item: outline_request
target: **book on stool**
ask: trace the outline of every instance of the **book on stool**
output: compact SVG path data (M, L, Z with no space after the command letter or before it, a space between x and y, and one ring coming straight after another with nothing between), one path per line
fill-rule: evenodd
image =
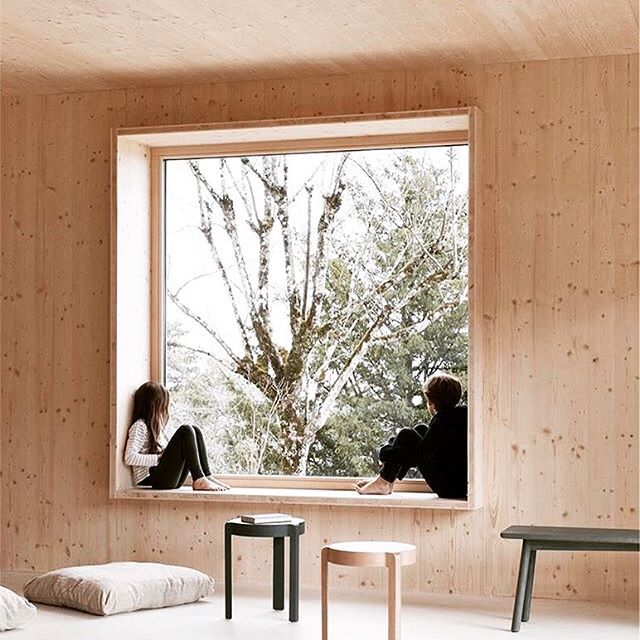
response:
M265 513L263 514L245 514L240 516L241 522L249 524L267 524L286 523L292 521L292 517L288 514L276 513Z

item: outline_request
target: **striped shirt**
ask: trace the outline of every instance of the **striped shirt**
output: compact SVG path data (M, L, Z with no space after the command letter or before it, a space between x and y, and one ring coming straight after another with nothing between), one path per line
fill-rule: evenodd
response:
M146 423L140 419L135 422L129 429L124 458L125 464L131 466L135 485L137 485L149 475L149 468L157 465L159 460L160 455L149 453L149 432ZM165 448L168 442L164 430L158 438L158 444L161 449Z

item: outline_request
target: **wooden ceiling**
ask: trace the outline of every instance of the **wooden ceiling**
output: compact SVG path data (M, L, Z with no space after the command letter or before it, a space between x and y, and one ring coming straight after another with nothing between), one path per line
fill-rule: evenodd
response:
M460 65L633 53L638 51L638 6L636 0L107 0L2 0L1 19L2 90L10 94L64 92L207 82L366 72L445 65Z

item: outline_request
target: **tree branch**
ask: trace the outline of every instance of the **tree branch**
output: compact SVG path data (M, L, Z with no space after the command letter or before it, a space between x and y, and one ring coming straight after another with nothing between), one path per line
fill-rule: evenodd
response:
M301 317L300 298L296 283L295 273L294 250L289 221L289 215L287 195L288 181L288 168L286 156L281 156L283 176L282 184L276 183L275 166L276 161L273 157L271 169L265 164L264 172L260 172L247 157L242 157L241 162L251 170L262 182L268 194L274 202L276 209L276 215L281 228L285 266L285 271L287 294L289 305L289 317L291 333L294 337L298 331Z
M236 264L240 273L240 278L244 295L249 307L250 316L255 335L264 353L268 355L271 365L277 374L282 370L282 361L270 332L270 327L266 325L258 312L258 306L255 294L248 275L246 264L239 242L233 201L227 194L221 195L214 190L203 175L196 160L190 160L189 165L196 178L208 192L219 207L222 213L225 231L232 244L233 252ZM210 207L209 203L205 201L205 206ZM213 244L212 237L209 245Z
M194 347L173 341L169 341L166 343L167 347L178 348L188 350L192 352L204 355L212 359L219 365L223 367L228 368L228 364L216 356L211 352L207 350L199 348Z
M345 164L349 155L344 153L340 160L335 174L332 192L323 196L323 210L317 225L317 244L312 282L313 294L307 321L308 325L312 327L318 317L326 294L326 282L328 265L327 242L332 223L342 203L342 194L346 186L341 179Z
M239 364L240 360L212 326L198 314L192 310L183 303L171 292L167 290L167 294L170 299L181 311L204 329L235 363Z
M229 297L236 322L241 333L245 348L246 353L252 355L252 349L247 328L240 313L234 290L231 283L226 269L221 259L211 231L211 222L212 213L210 205L202 196L202 190L200 181L197 181L197 188L199 204L201 211L201 217L202 225L201 230L208 244L213 259L221 276ZM188 283L186 283L173 294L177 298L182 288Z
M409 326L404 326L394 331L390 331L387 333L373 338L373 341L377 343L393 341L425 330L428 326L442 318L445 311L452 309L459 305L459 302L452 302L444 303L423 318L419 321Z
M252 285L247 271L246 264L239 242L235 210L233 201L226 192L221 195L216 192L207 180L201 171L197 160L190 160L189 165L194 175L198 181L207 191L221 210L225 230L232 245L234 257L241 277L240 279L245 296L251 307L255 310L255 298Z
M306 236L305 259L305 273L303 287L302 317L306 317L307 312L308 296L309 292L310 278L311 249L311 226L312 204L313 185L304 185L308 195L307 206L307 229Z
M248 217L247 222L249 226L254 232L259 233L258 229L260 221L255 203L255 199L252 198L251 202L250 202L241 186L236 180L225 159L221 157L221 166L225 169L227 174L231 180L234 188L240 197L248 214L252 212L258 224L254 224Z
M199 279L213 275L213 273L203 273L205 274L200 274L193 277L184 282L174 293L175 296L179 296L180 292L190 284Z

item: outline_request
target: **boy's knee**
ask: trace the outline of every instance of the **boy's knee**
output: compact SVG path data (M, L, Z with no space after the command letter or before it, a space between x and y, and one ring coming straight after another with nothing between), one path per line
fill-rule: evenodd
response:
M394 444L396 445L404 443L419 442L420 438L419 434L412 428L403 428L396 434Z

